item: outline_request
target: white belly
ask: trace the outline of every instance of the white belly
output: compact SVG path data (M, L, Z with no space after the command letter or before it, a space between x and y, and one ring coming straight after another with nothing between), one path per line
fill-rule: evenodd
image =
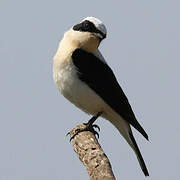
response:
M105 106L107 106L105 102L92 90L83 82L78 78L75 66L71 63L62 69L60 68L54 71L54 79L58 88L63 95L65 97L75 105L80 108L87 113L93 114L93 115L98 113L99 112L104 110Z

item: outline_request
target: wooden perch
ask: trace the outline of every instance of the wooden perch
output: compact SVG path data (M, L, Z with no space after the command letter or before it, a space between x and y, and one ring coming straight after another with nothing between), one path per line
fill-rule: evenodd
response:
M106 155L103 151L97 140L95 136L92 132L88 131L83 131L76 135L72 140L73 147L74 151L78 154L79 158L82 162L86 168L88 172L90 179L91 180L115 180L114 174L113 174L111 166L109 161ZM76 133L78 129L82 129L86 127L85 126L84 124L80 124L82 125L78 125L70 131L70 137L71 137Z

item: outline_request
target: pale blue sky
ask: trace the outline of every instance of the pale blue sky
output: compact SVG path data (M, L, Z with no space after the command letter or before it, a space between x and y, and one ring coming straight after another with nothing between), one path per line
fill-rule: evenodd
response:
M74 152L68 138L64 135L77 124L84 122L90 118L67 101L57 90L52 78L52 60L64 31L88 16L94 16L101 19L105 24L108 30L107 39L102 42L100 48L108 63L114 71L118 80L129 99L137 118L149 135L150 142L146 142L142 136L133 129L136 138L150 173L149 179L178 180L180 168L180 124L179 120L180 64L180 0L154 0L86 1L82 0L76 1L66 1L54 0L50 1L0 0L0 74L1 90L0 97L1 101L0 114L0 180L44 180L77 179L81 180L88 179L88 174ZM117 180L134 179L141 180L145 179L134 153L112 125L105 120L100 119L96 122L101 128L99 141L111 162Z

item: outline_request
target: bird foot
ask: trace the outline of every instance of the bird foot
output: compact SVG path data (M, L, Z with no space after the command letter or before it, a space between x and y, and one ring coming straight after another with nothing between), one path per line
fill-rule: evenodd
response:
M88 131L92 132L95 136L96 134L99 139L99 133L94 129L97 128L100 133L100 129L98 125L92 123L96 122L94 121L104 112L99 112L99 113L91 118L88 122L89 123L82 123L87 127L79 129L78 130L77 128L75 133L70 139L70 141L78 134L81 132ZM66 136L70 134L70 132L68 132Z
M76 131L74 135L70 138L70 142L72 139L75 139L73 138L81 132L89 131L93 133L95 136L96 134L99 139L99 133L94 129L97 128L99 132L100 130L99 126L95 124L83 123L86 127L81 129L76 129ZM69 132L68 131L67 135L71 134Z

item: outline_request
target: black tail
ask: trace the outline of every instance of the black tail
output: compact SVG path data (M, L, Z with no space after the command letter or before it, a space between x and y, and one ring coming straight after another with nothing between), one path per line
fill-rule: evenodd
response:
M144 161L140 151L134 137L132 133L133 132L129 132L129 135L132 142L134 146L134 150L137 156L137 158L141 167L142 170L145 176L149 176L149 174Z

